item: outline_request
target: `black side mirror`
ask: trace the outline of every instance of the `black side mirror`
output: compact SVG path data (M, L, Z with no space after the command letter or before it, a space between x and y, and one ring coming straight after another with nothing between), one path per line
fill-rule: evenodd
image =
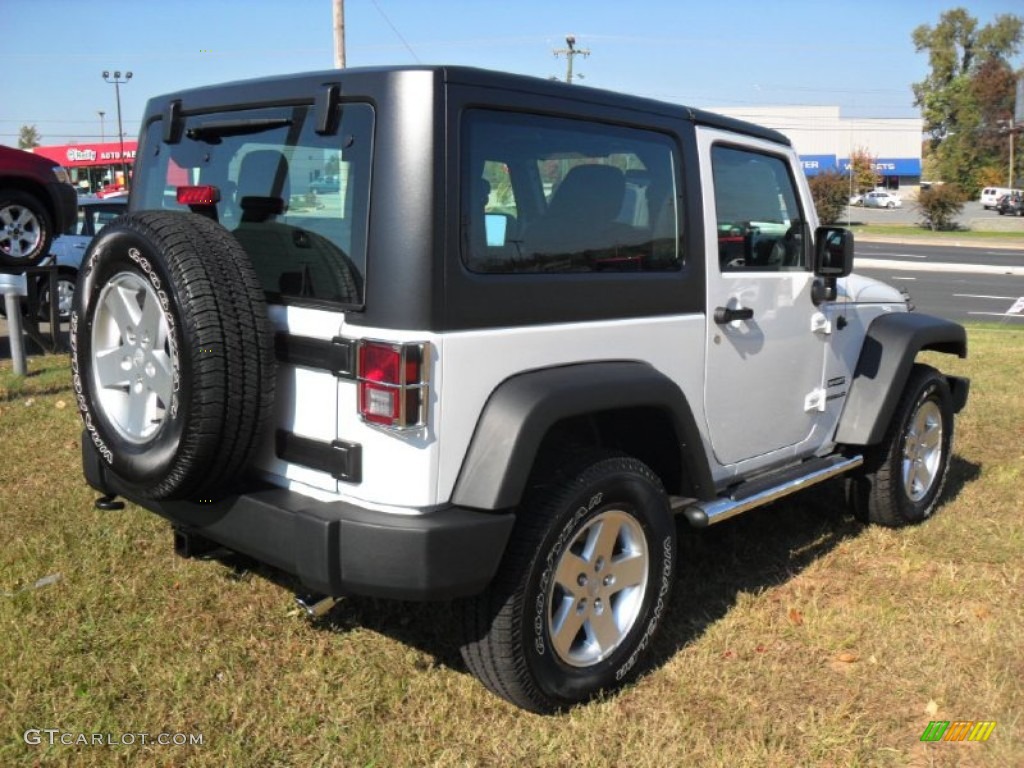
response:
M817 227L815 234L815 247L814 274L820 277L831 278L839 278L849 275L853 266L854 240L853 233L843 227Z
M815 305L828 301L834 301L837 296L837 279L849 275L853 267L854 234L845 228L835 227L818 227L815 234L814 274L818 277L812 288L812 299Z

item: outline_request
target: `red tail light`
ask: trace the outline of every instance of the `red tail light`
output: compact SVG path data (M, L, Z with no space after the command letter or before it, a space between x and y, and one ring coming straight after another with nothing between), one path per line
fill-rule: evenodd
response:
M368 423L400 429L423 426L426 422L428 345L424 343L409 343L401 344L364 340L358 346L357 376L358 380L358 407L361 418Z
M221 200L219 190L216 186L210 185L202 185L200 186L180 186L176 188L176 197L178 204L192 206L205 206L214 205Z

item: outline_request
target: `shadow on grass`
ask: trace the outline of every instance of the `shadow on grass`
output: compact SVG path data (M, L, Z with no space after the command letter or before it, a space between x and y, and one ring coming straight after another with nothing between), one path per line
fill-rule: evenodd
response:
M679 519L680 553L673 599L649 664L656 667L665 663L675 652L698 638L709 625L726 615L741 593L756 592L789 580L845 539L858 535L863 527L846 515L841 484L830 484L702 531L694 531ZM441 666L467 673L459 651L460 630L456 612L452 603L416 603L349 596L312 625L323 631L345 633L360 628L371 630L415 648L430 657L429 666ZM219 560L241 574L247 568L288 590L302 592L300 584L285 574L233 555Z
M648 672L665 664L681 649L698 639L710 626L728 614L742 593L756 594L789 581L840 544L861 534L865 527L848 513L841 480L832 482L701 531L693 530L679 517L679 558L672 602L645 668ZM428 657L421 667L443 667L469 674L459 652L460 629L454 605L445 602L417 603L349 596L312 624L319 630L343 634L356 629L369 629L421 651ZM250 571L292 592L302 592L301 584L287 575L238 555L216 557L230 569L229 578L247 578ZM943 498L949 500L980 475L980 467L954 455Z

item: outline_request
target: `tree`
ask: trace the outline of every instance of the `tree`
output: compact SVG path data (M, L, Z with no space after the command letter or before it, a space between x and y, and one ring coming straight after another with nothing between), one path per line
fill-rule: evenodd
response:
M874 167L877 161L877 156L873 155L864 147L857 147L851 154L849 171L853 176L852 184L855 193L859 194L871 191L876 185L878 174Z
M1014 72L1008 60L1017 53L1024 38L1024 18L1009 14L998 15L992 23L979 27L978 21L963 8L956 8L942 13L937 26L922 25L914 30L912 38L917 52L927 52L931 71L926 79L913 85L916 106L921 107L926 131L929 135L926 158L934 159L935 167L944 181L957 183L970 196L982 185L981 176L985 169L1007 167L1008 141L1002 132L1011 116L1014 94Z
M849 177L834 170L830 170L815 175L808 180L818 217L823 224L832 224L839 220L848 203L849 197Z
M921 190L918 199L917 208L922 218L922 225L932 230L951 230L956 228L955 218L962 212L964 198L961 190L954 184L945 184Z
M36 147L41 144L41 137L35 125L22 125L19 132L18 145L19 149L28 149Z

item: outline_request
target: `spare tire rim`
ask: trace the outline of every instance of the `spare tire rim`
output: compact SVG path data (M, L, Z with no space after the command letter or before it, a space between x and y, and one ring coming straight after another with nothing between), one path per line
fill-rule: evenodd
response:
M148 443L159 430L170 406L175 375L169 343L169 325L159 299L148 280L133 272L120 272L104 285L98 297L91 335L93 367L92 380L98 407L120 437L134 444Z
M942 414L939 405L931 398L921 403L915 412L907 428L904 443L902 466L902 477L904 490L912 502L919 502L932 490L941 469L943 435Z
M38 248L43 236L42 228L39 221L29 208L18 205L10 205L0 210L0 249L12 258L28 258Z
M552 646L559 659L572 667L587 667L607 659L623 642L638 620L648 584L649 558L647 543L642 527L635 517L622 510L610 509L599 513L577 532L558 560L547 596L547 617Z

